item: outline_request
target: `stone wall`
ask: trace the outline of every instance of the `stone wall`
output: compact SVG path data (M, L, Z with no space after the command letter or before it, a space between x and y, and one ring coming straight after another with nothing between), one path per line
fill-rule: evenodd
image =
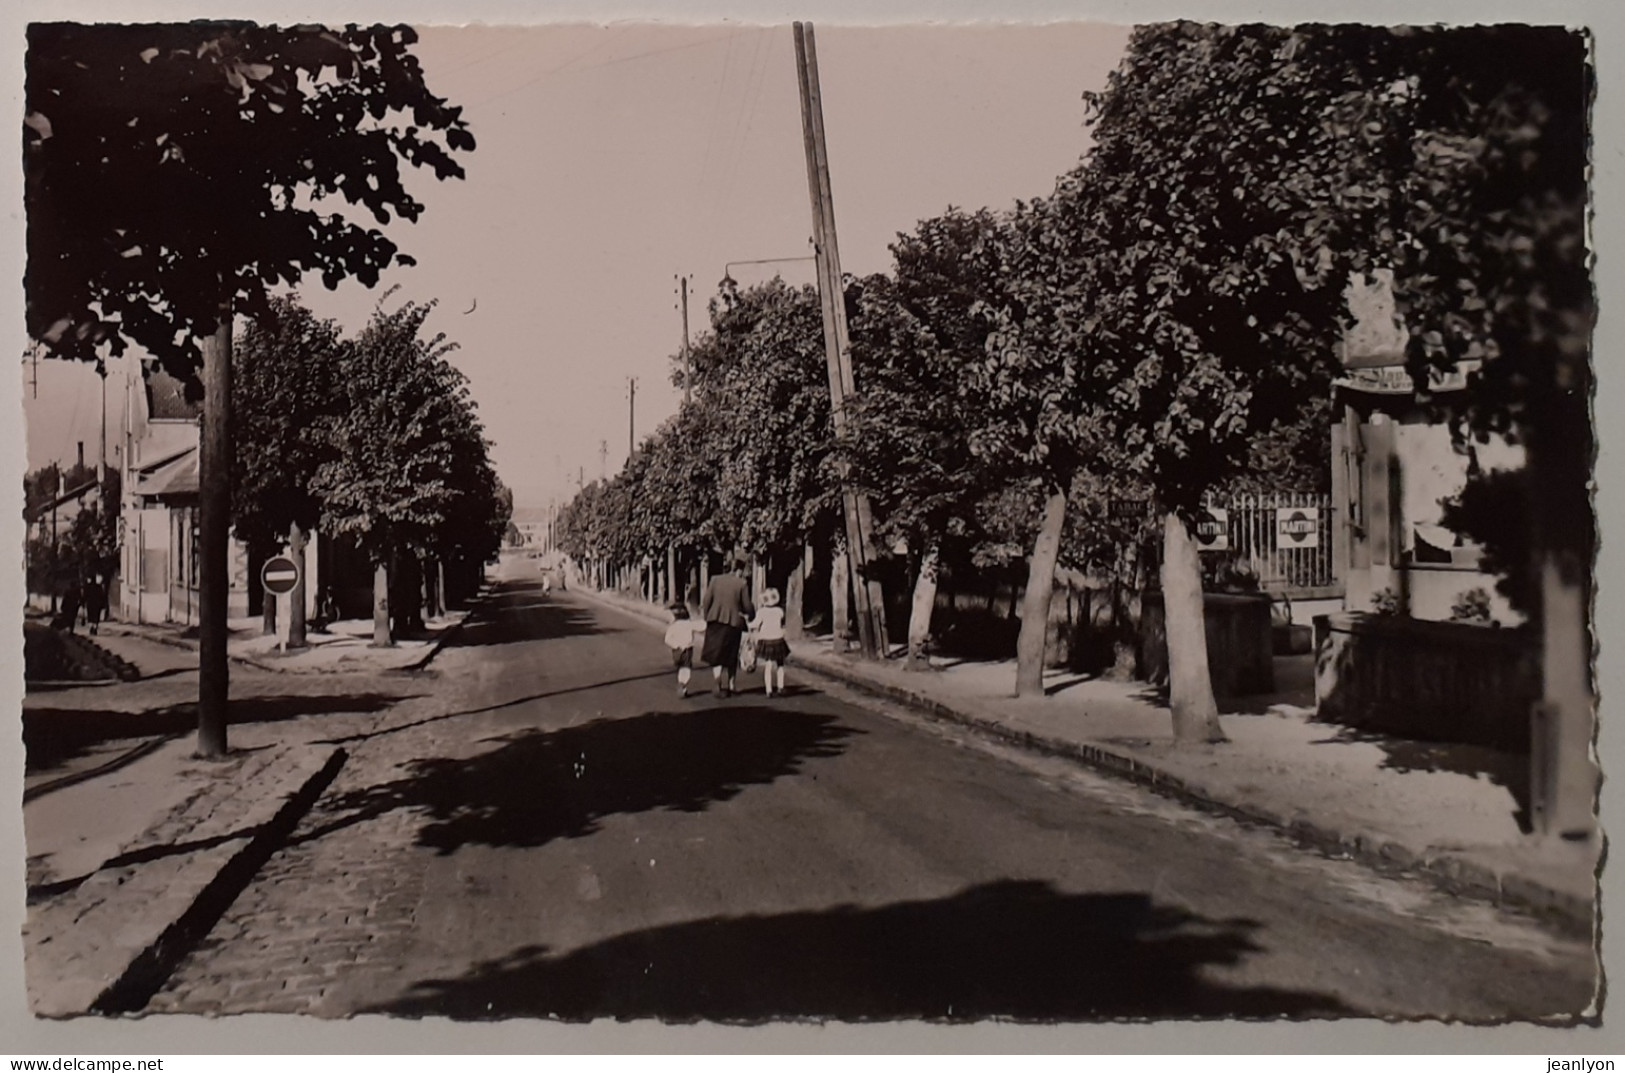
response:
M1207 593L1203 595L1210 676L1216 697L1240 697L1274 692L1271 599L1263 595ZM1155 685L1166 684L1168 675L1165 611L1160 592L1147 593L1142 600L1138 660L1140 678Z
M1530 709L1539 692L1538 665L1533 640L1527 630L1419 620L1390 615L1344 612L1315 618L1317 719L1325 722L1419 740L1477 744L1517 752L1528 752Z

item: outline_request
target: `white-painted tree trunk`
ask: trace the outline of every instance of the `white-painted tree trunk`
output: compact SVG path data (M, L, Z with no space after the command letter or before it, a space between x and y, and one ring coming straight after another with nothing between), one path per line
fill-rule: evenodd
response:
M1164 551L1161 576L1169 673L1169 692L1175 741L1190 742L1221 742L1227 739L1220 725L1210 676L1205 625L1205 610L1198 551L1185 520L1171 510L1164 516Z
M1016 696L1041 696L1043 692L1043 674L1049 615L1060 543L1065 521L1066 493L1056 490L1047 497L1042 521L1029 562L1029 572L1022 604L1022 619L1017 642L1017 669Z
M939 548L935 540L928 540L924 548L913 592L908 633L908 657L905 665L907 669L924 670L929 668L928 648L938 586Z

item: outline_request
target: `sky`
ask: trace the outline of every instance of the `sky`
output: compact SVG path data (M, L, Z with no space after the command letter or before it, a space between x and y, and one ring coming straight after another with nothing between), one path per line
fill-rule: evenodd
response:
M451 359L469 378L499 474L523 506L537 507L625 464L630 430L640 442L676 411L680 396L669 375L683 336L676 277L690 277L690 329L695 337L707 328L706 303L726 271L745 284L779 273L793 283L814 281L811 262L727 266L731 262L810 257L811 220L791 27L718 24L685 27L636 25L424 28L417 48L430 90L462 106L479 145L461 158L468 177L442 183L414 173L409 186L427 207L419 222L385 229L419 264L390 270L373 291L351 281L330 293L314 278L300 292L307 305L352 332L360 329L388 286L401 288L388 301L438 301L427 327L460 345ZM950 206L999 208L1046 193L1087 148L1083 91L1100 88L1123 54L1128 28L1098 22L1024 26L815 28L841 266L855 275L887 270L894 236ZM43 362L23 366L30 468L53 458L72 461L78 441L94 463L99 436L100 384L90 370ZM108 391L110 458L122 435L121 369L113 368Z

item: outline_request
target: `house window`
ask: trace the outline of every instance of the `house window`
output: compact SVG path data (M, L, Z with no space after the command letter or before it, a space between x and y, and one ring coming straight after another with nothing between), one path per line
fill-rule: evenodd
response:
M1396 428L1395 450L1400 462L1399 563L1413 568L1478 570L1483 549L1444 524L1445 503L1460 494L1473 470L1517 470L1524 464L1523 448L1503 442L1457 448L1446 425L1439 424L1402 424Z

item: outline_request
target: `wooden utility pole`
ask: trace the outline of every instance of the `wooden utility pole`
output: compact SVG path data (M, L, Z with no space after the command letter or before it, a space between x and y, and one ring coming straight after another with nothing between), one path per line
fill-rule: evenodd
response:
M680 281L683 340L682 348L683 372L684 406L690 405L691 400L690 340L688 310L688 279L685 275Z
M629 465L635 450L635 401L637 377L629 377L629 419L628 442L628 461Z
M793 25L819 287L821 299L833 423L837 441L847 437L846 401L855 394L832 196L823 121L815 39L812 25L798 22ZM868 498L852 489L844 463L840 468L847 549L862 651L867 658L884 658L887 648L883 593L870 568L877 558Z
M203 408L199 455L200 515L199 552L200 559L198 753L205 757L221 757L227 752L229 673L227 658L229 569L228 564L231 460L232 306L229 298L222 298L215 333L202 341Z

